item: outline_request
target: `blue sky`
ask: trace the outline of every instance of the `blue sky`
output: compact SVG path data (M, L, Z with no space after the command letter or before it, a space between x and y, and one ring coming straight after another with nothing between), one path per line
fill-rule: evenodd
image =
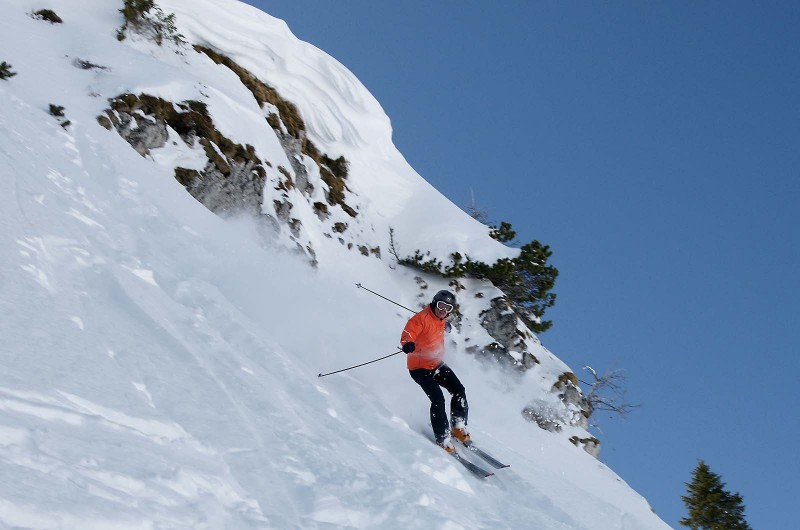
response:
M557 305L546 315L556 322L541 340L576 370L587 363L598 370L625 369L629 401L643 404L626 421L601 417L602 459L649 500L658 514L674 528L686 511L680 498L698 459L703 458L745 501L747 518L753 528L790 528L796 524L793 507L800 482L798 391L800 344L800 33L799 2L478 2L249 0L252 4L286 21L296 35L327 52L348 67L378 99L393 122L395 144L421 175L459 206L475 203L495 222L511 221L522 244L536 238L552 247L552 262L560 271Z

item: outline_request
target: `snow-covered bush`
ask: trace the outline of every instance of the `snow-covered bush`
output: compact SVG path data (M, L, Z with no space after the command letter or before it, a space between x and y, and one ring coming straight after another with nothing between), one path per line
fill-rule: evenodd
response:
M0 63L0 80L5 80L16 75L16 72L11 71L11 65L4 61Z

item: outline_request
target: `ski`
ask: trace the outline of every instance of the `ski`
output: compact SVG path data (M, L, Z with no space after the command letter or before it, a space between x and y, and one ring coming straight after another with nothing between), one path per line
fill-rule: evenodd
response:
M471 472L476 476L483 479L488 477L494 475L494 473L486 470L467 460L457 453L448 453L450 454L467 469Z
M510 465L501 462L479 448L470 440L463 444L465 448L472 452L484 460L489 464L495 468L500 469L510 467Z

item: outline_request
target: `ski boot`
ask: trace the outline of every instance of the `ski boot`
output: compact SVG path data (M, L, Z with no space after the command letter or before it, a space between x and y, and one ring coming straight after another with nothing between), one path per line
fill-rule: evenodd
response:
M464 424L457 424L453 426L451 432L452 436L458 440L464 445L468 445L471 440L470 436Z
M456 453L456 449L452 442L451 438L449 437L448 437L442 441L436 444L443 448L446 452L450 454L454 454Z

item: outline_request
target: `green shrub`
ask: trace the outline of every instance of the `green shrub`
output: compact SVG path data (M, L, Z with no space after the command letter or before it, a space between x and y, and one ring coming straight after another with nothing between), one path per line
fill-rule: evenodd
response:
M397 259L401 264L413 267L427 273L438 274L446 278L458 278L469 277L488 280L505 294L510 304L519 318L534 332L541 333L548 330L552 325L552 321L545 321L541 319L547 309L555 304L556 294L552 293L558 273L558 269L546 263L552 254L549 247L535 240L520 247L520 255L513 259L503 258L490 265L470 258L459 253L452 253L450 263L446 264L417 250L413 256ZM498 235L495 239L508 237L512 238L516 236L509 223L502 223L500 229L496 229Z
M42 9L33 13L32 16L34 19L41 20L45 20L53 24L57 24L63 23L63 20L53 11L49 9Z
M170 41L179 46L184 46L186 42L182 34L178 33L175 23L175 16L173 12L166 16L159 6L152 0L124 0L124 5L120 12L123 16L125 21L117 32L117 40L125 40L127 31L131 30L151 38L160 46L163 44L164 40Z
M516 232L512 228L512 224L505 222L501 222L500 227L491 227L489 236L496 240L504 243L513 241L516 236Z
M16 75L16 72L11 72L11 65L4 61L0 63L0 80L5 80Z
M49 106L49 112L52 116L56 117L61 118L65 117L64 110L66 109L62 106L51 104ZM64 120L59 123L65 130L70 124L71 126L71 121L67 120Z

